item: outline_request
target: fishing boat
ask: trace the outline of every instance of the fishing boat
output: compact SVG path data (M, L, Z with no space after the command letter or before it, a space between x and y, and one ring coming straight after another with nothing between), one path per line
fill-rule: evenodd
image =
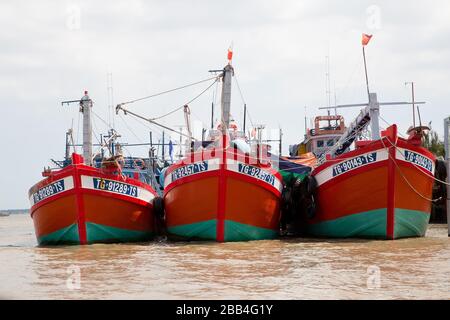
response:
M356 237L361 238L396 239L408 237L421 237L425 235L430 217L436 158L433 154L421 146L422 137L429 128L414 125L409 129L407 138L399 137L397 125L393 124L380 133L379 122L380 105L412 105L414 116L416 105L423 102L415 102L413 93L413 102L378 102L377 95L369 90L364 46L369 42L363 38L363 48L369 103L329 107L321 109L334 109L346 107L365 107L340 137L338 142L324 152L319 160L319 164L313 171L310 189L314 189L312 196L315 207L305 219L308 233L314 236L340 238ZM370 124L371 139L357 141L357 139ZM354 151L348 150L355 141Z
M207 139L199 141L194 140L189 132L187 136L189 140L189 147L183 158L167 168L163 176L164 193L163 198L167 231L171 239L180 240L210 240L219 242L273 239L279 235L280 210L280 201L283 185L282 176L273 166L268 146L257 141L249 143L230 116L231 86L234 70L231 64L232 51L228 52L228 64L221 70L216 70L219 74L215 81L222 81L221 108L221 116L220 123L209 131ZM154 121L138 115L119 105L116 110L123 110L125 114L133 115L169 130L174 131Z
M280 200L282 188L282 179L280 174L272 167L269 154L262 144L253 145L254 152L245 152L230 125L231 80L234 70L229 61L222 72L221 123L215 139L206 148L186 154L186 157L167 169L164 179L164 202L168 232L177 238L192 240L212 240L220 242L272 239L278 236L279 232L280 206Z
M432 190L434 180L435 158L433 154L420 146L420 135L416 131L407 139L398 137L397 126L393 125L383 132L379 140L357 144L356 150L345 153L335 158L329 158L314 170L312 174L317 183L317 189L315 194L316 212L308 221L308 232L316 236L345 238L350 237L362 237L388 239L395 239L407 237L419 237L425 235L430 217Z
M153 202L158 195L152 186L151 171L149 167L149 160L122 156L120 145L114 141L119 137L113 129L102 147L107 147L110 153L109 157L105 157L103 150L101 154L92 155L92 126L90 118L92 103L87 91L81 100L69 101L65 103L76 102L80 104L80 110L83 114L83 155L76 153L69 154L69 143L67 138L72 134L70 130L66 136L66 159L61 162L55 162L59 168L44 170L43 174L45 178L31 187L28 194L31 205L31 216L33 220L38 244L43 245L90 244L94 243L131 242L151 240L155 232L155 222Z

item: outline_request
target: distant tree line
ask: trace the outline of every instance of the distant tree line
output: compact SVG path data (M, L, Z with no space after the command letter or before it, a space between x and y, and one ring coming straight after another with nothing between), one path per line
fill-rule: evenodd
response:
M435 177L440 180L445 181L447 177L447 172L444 160L445 158L445 146L444 141L440 140L440 139L436 131L430 130L423 138L423 146L435 155L438 159L436 163L436 168ZM432 206L431 216L430 223L447 223L446 208L447 189L445 185L440 183L436 181L433 188L433 199L439 199L438 201L434 202ZM431 124L428 126L431 127Z
M431 130L424 136L423 141L423 146L434 154L438 157L445 157L445 146L443 141L439 139L439 137L436 131Z

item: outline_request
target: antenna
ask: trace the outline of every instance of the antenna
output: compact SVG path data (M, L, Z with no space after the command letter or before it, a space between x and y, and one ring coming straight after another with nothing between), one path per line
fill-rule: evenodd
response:
M325 58L326 60L326 75L325 73L326 79L326 90L327 102L327 106L330 107L331 105L331 93L330 74L330 58L328 54Z
M279 156L283 155L282 154L282 142L283 132L281 126L279 129Z
M108 73L107 76L107 91L108 111L108 124L109 126L114 128L115 127L114 114L114 108L113 89L113 77L112 73Z
M307 108L305 105L304 110L305 110L304 115L304 121L305 123L304 122L305 130L305 140L307 136Z
M246 127L246 121L247 107L245 103L244 104L244 108L243 123L243 131L245 135Z
M413 121L413 128L417 127L416 126L415 119L415 110L416 106L415 101L415 83L413 82L405 82L405 86L409 85L410 83L411 87L412 103ZM420 128L422 126L420 112L418 104L417 106L417 111L419 119L419 124Z

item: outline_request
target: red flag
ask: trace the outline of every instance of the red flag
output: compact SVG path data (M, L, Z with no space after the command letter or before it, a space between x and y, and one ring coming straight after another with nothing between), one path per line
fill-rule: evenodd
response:
M372 37L372 35L364 34L362 34L362 45L365 46L368 44Z
M233 52L231 48L231 46L228 50L228 54L227 55L228 61L231 61L232 60Z

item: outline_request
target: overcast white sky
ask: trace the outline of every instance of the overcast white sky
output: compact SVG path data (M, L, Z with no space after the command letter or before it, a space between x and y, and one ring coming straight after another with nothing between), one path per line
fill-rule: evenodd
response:
M416 99L428 101L422 109L422 119L442 134L443 118L449 115L450 53L450 1L323 1L275 0L233 1L139 1L33 1L1 0L0 5L0 127L2 135L0 142L2 174L0 192L0 208L28 208L27 192L29 188L40 179L42 170L50 158L61 159L64 154L65 131L73 125L77 130L79 117L77 106L61 107L61 100L80 98L86 88L95 102L95 112L107 120L107 74L112 72L115 104L209 77L208 70L224 67L227 47L233 42L235 71L253 122L275 129L281 126L284 132L284 154L289 145L300 142L304 132L305 105L308 118L319 113L317 107L326 105L326 55L330 57L332 100L335 92L337 103L366 102L360 40L362 32L375 34L367 50L371 91L377 92L381 101L410 101L410 89L403 84L407 81L416 81ZM184 103L204 89L204 85L129 106L132 110L153 117ZM128 116L115 120L117 128L128 142L147 141L149 129ZM396 121L403 133L413 120L409 107L382 109L382 117L391 123ZM208 126L213 90L191 105L194 119ZM232 113L242 125L242 101L233 86ZM173 126L183 124L183 115L179 113L166 119L165 123ZM95 133L105 132L106 126L95 118ZM342 113L349 122L359 110L346 110Z

